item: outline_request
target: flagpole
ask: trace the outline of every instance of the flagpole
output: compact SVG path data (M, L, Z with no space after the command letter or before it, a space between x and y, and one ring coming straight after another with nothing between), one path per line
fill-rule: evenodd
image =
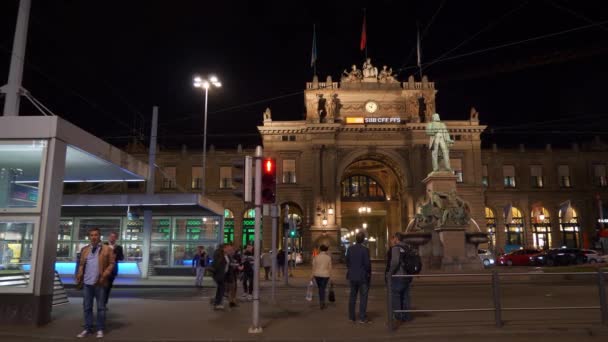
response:
M417 22L417 63L419 70L419 74L421 82L423 77L422 73L421 58L421 42L419 26L419 22Z
M314 23L313 25L313 41L314 47L315 59L313 67L313 77L317 75L316 72L316 27Z
M365 33L366 37L365 44L365 58L367 61L368 56L367 41L367 33ZM367 27L366 20L366 8L363 9L364 15L364 23L365 31L367 30L366 25Z

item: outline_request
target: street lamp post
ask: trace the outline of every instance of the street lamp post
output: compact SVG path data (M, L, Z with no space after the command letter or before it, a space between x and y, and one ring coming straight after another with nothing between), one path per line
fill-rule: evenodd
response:
M206 155L207 147L206 149L207 131L207 124L208 102L208 91L211 86L212 85L219 88L219 87L223 86L216 76L211 76L209 80L201 78L200 76L195 76L193 80L193 85L197 88L201 88L205 90L204 113L204 122L203 145L203 152L201 188L201 192L204 197L206 189L205 183L206 181Z

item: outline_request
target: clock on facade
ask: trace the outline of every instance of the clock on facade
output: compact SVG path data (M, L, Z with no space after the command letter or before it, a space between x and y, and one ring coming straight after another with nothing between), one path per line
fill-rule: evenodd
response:
M372 113L376 112L378 108L378 104L376 102L372 101L368 101L365 105L365 109L368 113Z

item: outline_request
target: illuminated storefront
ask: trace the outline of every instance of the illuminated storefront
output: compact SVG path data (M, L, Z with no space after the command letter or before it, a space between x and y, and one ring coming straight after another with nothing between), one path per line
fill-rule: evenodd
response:
M569 207L559 211L559 217L561 237L562 241L562 245L571 248L578 248L580 245L580 227L578 215L576 211L573 208Z
M540 249L547 249L551 247L551 220L550 215L547 209L543 207L532 210L531 214L532 220L532 227L533 239L534 247Z
M522 213L520 210L514 207L510 207L510 213L505 219L505 231L506 237L505 252L521 248L524 244L524 223Z

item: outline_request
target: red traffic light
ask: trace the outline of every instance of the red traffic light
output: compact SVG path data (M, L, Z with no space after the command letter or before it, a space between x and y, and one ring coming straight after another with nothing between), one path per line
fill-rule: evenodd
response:
M276 197L276 160L269 158L263 161L263 169L261 193L262 201L263 204L271 204L275 203Z
M264 165L263 167L264 173L269 174L275 174L275 160L273 159L267 159L264 161Z

